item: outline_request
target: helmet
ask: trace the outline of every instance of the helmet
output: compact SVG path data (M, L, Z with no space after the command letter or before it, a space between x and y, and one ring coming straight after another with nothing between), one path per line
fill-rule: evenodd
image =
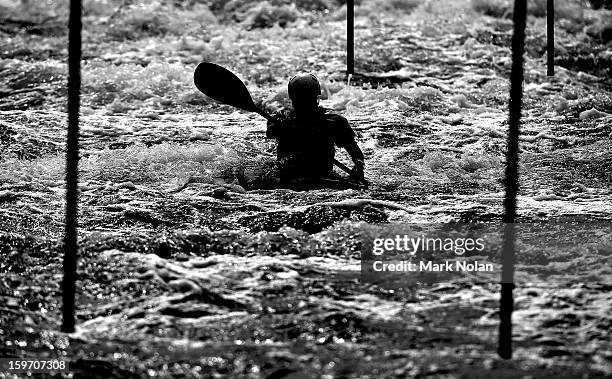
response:
M292 77L289 82L288 87L288 92L290 99L298 98L311 97L315 97L321 94L321 87L319 82L315 75L308 73L301 73Z

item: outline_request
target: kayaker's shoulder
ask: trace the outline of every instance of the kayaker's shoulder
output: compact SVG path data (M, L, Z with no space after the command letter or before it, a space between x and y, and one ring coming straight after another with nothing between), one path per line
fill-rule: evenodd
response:
M326 108L320 107L318 112L321 112L322 117L328 122L335 124L345 125L349 125L349 121L343 116L334 112L333 110Z
M284 122L286 121L295 119L295 115L293 111L289 109L283 108L272 113L272 116L276 119Z

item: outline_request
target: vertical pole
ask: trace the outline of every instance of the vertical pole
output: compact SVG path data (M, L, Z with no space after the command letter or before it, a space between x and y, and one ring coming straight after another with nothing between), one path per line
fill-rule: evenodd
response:
M498 353L500 357L507 359L512 358L512 323L511 319L513 310L514 266L515 261L514 242L514 224L516 217L516 204L518 189L518 156L521 110L522 104L523 61L526 19L527 0L515 0L514 9L514 32L512 40L512 61L509 112L509 128L507 140L507 146L505 180L506 192L504 203L504 216L503 221L505 225L504 242L502 254L502 266L499 339Z
M353 74L354 74L354 0L347 0L347 63L347 76Z
M63 317L62 331L69 333L74 332L75 322L75 296L77 245L77 217L78 195L77 191L78 179L78 167L80 89L81 30L82 26L81 15L82 9L80 0L71 0L70 5L68 55L68 127L66 151L66 206L63 268L64 272L63 283L63 305L62 309Z
M555 18L554 7L554 0L547 0L547 76L554 76L554 56L555 52L554 41L554 22Z

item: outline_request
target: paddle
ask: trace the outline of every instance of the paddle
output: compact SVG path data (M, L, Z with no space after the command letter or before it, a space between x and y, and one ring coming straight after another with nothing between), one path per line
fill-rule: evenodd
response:
M211 98L225 104L250 112L256 112L265 118L270 121L276 121L273 117L259 108L255 105L247 88L239 78L230 71L218 65L207 62L202 62L197 67L194 73L194 82L199 91Z
M194 82L199 91L211 98L222 103L250 112L258 113L269 121L277 122L276 119L255 105L251 96L245 84L235 75L230 71L225 68L213 63L205 62L201 62L197 67L194 73ZM334 159L334 164L345 172L350 174L351 170L344 164ZM363 180L360 182L367 185L367 181Z

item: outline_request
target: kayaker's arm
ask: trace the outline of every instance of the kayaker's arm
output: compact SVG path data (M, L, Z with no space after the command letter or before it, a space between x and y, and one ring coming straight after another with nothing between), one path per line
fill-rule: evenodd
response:
M266 137L270 139L273 139L278 138L279 135L280 123L272 121L268 121L267 124Z
M347 119L339 115L331 114L326 115L335 127L335 143L340 147L345 149L351 158L354 164L353 168L348 172L352 178L358 181L363 181L364 177L365 158L363 153L355 139L356 136Z
M352 140L352 142L344 146L345 149L350 156L354 164L364 166L364 162L365 158L363 153L356 142Z
M354 165L353 169L351 171L351 176L356 179L361 180L364 178L365 158L363 153L356 142L353 140L352 142L345 145L344 147L347 152L350 156L353 161Z
M282 114L275 114L272 118L268 119L266 133L266 137L270 139L278 139L280 136L284 128L284 118Z

